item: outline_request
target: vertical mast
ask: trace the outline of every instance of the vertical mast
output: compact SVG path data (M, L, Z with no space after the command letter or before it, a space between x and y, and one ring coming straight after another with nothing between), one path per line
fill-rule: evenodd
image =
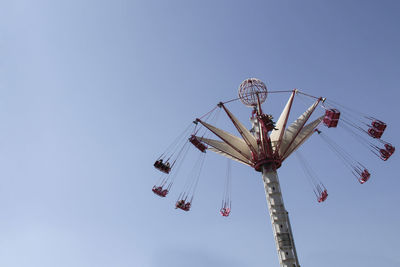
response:
M271 222L279 259L281 267L300 267L298 260L289 219L288 214L284 206L283 200L278 177L275 164L274 162L262 165L262 175ZM266 134L264 134L256 115L256 117L250 118L253 125L254 134L257 139L261 141L259 145L264 145L265 142L271 142ZM257 111L258 115L263 114L259 102L258 104ZM263 148L259 147L261 152Z
M300 267L298 260L289 219L288 214L284 206L277 171L271 166L264 165L262 169L262 176L264 184L272 226L280 263L280 267Z

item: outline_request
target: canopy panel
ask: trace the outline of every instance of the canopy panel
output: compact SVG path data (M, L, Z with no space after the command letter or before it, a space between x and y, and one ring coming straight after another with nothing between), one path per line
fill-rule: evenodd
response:
M250 132L234 115L223 105L222 105L229 118L231 119L234 125L243 138L246 143L249 147L250 150L256 152L258 151L258 147L257 142L255 138Z
M229 146L235 150L245 158L249 160L250 161L252 157L251 156L251 152L248 146L243 139L242 139L227 132L209 124L198 119L199 122L208 129L220 138Z
M225 157L236 161L243 164L250 166L252 166L251 164L247 163L236 158L224 152L210 146L208 149L209 150L216 153L221 155Z
M272 131L270 135L270 138L272 146L274 153L279 147L284 133L291 108L296 91L294 91L291 95L277 122L275 127Z
M279 148L279 155L282 156L286 153L289 147L294 141L294 140L302 129L309 118L317 106L320 100L318 100L310 106L302 115L285 130L282 140L282 142Z
M288 157L295 151L313 134L316 127L320 124L324 117L325 116L322 116L305 126L297 136L294 141L290 146L290 147L283 157L285 159Z
M235 150L230 146L224 142L216 140L205 138L198 137L201 141L205 143L214 148L215 149L210 149L211 151L216 152L221 154L222 153L229 156L229 157L234 159L245 164L251 165L251 162Z

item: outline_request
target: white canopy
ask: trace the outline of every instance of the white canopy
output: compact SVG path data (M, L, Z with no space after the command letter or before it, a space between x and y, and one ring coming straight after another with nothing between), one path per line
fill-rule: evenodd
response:
M251 161L243 156L231 147L224 142L216 140L205 138L197 137L198 139L212 147L208 149L210 150L223 155L230 158L247 165L251 165Z
M282 140L291 108L296 91L293 91L293 92L290 97L275 126L275 129L273 129L270 135L270 138L271 142L274 152L278 149Z
M234 115L223 105L223 107L228 116L232 121L234 125L243 138L246 143L249 147L251 151L253 151L257 153L258 149L258 147L257 142L255 138L250 132Z
M285 130L283 137L282 142L279 148L279 155L282 156L289 150L289 146L294 142L294 140L298 135L313 112L317 106L319 102L319 100L318 100L310 106L304 113Z
M310 123L304 127L302 129L295 139L293 143L292 143L287 151L283 157L283 159L285 159L291 155L298 148L313 134L316 127L320 124L324 117L325 116L322 116Z
M276 124L276 129L272 130L270 137L271 142L274 150L282 161L288 157L297 149L314 133L314 129L320 124L324 117L322 116L310 123L306 125L308 120L321 100L319 99L314 103L295 121L286 129L287 122L296 92L296 90L294 90L287 103ZM197 119L201 124L221 139L221 141L201 137L197 137L201 141L209 145L208 149L229 158L250 166L254 165L252 152L258 153L258 147L256 138L250 132L223 104L221 104L227 114L239 132L242 138L233 135L212 125Z
M229 146L235 150L245 158L249 160L251 160L251 153L250 149L244 140L227 132L209 124L200 120L198 121L216 135L220 138Z

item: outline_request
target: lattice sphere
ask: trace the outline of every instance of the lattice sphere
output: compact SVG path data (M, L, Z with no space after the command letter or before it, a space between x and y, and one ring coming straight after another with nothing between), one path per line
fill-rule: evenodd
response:
M257 93L261 104L266 100L268 94L266 85L260 80L255 78L250 78L245 80L240 84L238 91L238 95L242 103L246 105L246 106L250 106L252 107L257 105Z

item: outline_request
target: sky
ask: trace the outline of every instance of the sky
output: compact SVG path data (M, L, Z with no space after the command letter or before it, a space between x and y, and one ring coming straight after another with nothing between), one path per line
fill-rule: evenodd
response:
M396 1L327 1L323 0L283 1L103 1L44 1L0 1L0 266L15 267L84 267L129 266L148 267L171 266L250 266L279 266L260 173L237 163L232 164L232 214L226 219L219 215L225 172L225 159L208 152L191 211L187 213L173 208L193 161L189 156L169 195L163 200L150 191L160 174L152 166L155 160L192 120L210 110L220 101L236 98L238 85L246 78L255 77L264 81L270 91L297 88L312 95L323 96L385 121L388 126L382 138L396 146L400 130L397 116L399 112L400 40L400 3ZM325 129L326 133L355 157L367 165L372 174L370 181L361 186L315 135L305 144L301 151L329 191L329 198L323 203L317 203L296 158L290 158L278 171L285 204L289 212L300 265L310 267L382 266L391 267L400 266L399 243L399 161L396 153L386 162L381 161L337 129ZM289 95L276 96L271 94L263 105L264 111L278 117ZM250 110L237 101L227 107L249 127ZM299 101L299 109L307 107ZM221 112L221 124L226 119Z

